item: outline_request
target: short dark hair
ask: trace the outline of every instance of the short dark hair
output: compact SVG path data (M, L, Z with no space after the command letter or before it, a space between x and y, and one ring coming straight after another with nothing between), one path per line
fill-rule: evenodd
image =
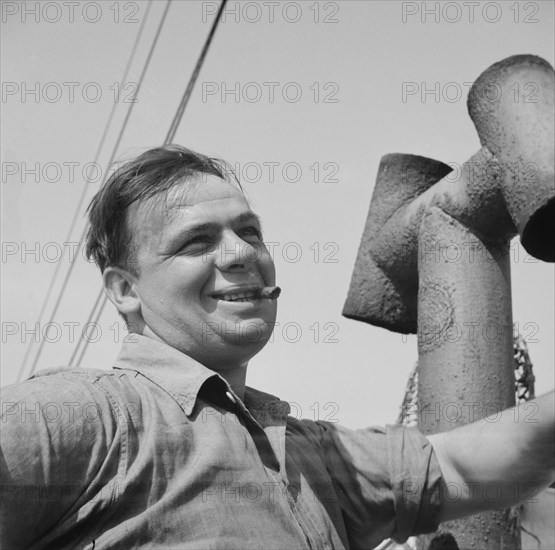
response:
M127 217L127 208L136 202L141 202L161 193L166 193L175 185L190 177L200 174L214 175L226 181L234 181L242 191L241 186L229 164L222 160L208 157L178 145L171 144L148 150L115 170L100 190L93 198L87 210L90 224L86 240L86 254L88 259L92 257L102 273L109 266L118 266L138 275L136 259L131 252L134 247Z

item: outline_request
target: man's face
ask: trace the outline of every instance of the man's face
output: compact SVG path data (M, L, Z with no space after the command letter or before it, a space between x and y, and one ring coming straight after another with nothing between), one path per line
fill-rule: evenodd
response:
M262 240L260 224L241 192L230 184L215 176L199 175L172 188L166 197L132 206L128 216L128 223L137 252L138 272L134 285L141 305L140 314L146 325L145 333L163 341L196 359L207 366L236 361L247 361L264 346L271 334L276 315L276 300L249 298L248 293L265 286L273 286L275 282L274 264Z

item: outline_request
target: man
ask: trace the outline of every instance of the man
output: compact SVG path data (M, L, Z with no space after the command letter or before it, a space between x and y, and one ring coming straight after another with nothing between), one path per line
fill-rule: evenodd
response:
M175 145L149 150L117 171L92 201L87 249L103 273L105 291L131 330L112 370L78 369L39 373L31 380L5 389L2 424L2 548L279 548L371 548L389 536L404 541L408 536L437 529L438 521L493 506L481 497L480 485L496 483L501 493L496 508L515 503L515 485L533 483L539 490L553 481L553 397L537 400L537 424L518 423L510 411L497 423L482 422L425 439L417 430L395 427L351 431L338 425L290 418L288 403L246 386L247 363L269 340L276 315L274 264L264 244L259 220L223 164ZM28 421L27 413L32 409L41 412Z

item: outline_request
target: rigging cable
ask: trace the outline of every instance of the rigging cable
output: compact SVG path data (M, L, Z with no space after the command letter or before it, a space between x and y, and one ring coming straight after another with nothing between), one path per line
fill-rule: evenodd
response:
M161 33L172 0L167 0L166 5L148 54L136 87L129 108L108 162L108 168L105 173L106 175L109 168L113 163L116 153L118 149L124 132L127 126L136 101L137 96L149 65L155 48ZM61 301L76 262L71 262L60 291L51 314L49 324L52 323ZM46 340L44 337L40 343L39 348L32 364L29 375L35 371ZM87 221L82 232L75 255L76 260L82 248L88 229L88 223ZM105 176L102 181L102 185L106 178Z
M195 67L176 113L164 142L164 144L168 144L172 142L186 107L191 96L199 74L219 23L227 2L227 0L222 0L217 14L203 48Z
M129 58L119 85L121 90L125 83L137 50L150 10L153 0L149 0L146 12L138 32ZM60 261L57 263L39 313L37 322L40 327L56 281L58 277L66 252L66 247L63 247ZM99 158L107 137L108 131L112 124L118 102L114 102L94 157L93 165L97 165ZM70 242L71 236L75 228L82 205L86 196L87 186L85 185L78 200L66 237L65 242ZM20 381L35 341L33 338L28 346L21 365L18 380Z
M171 143L174 138L192 93L201 69L224 10L227 0L222 0L219 9L196 64L178 108L174 116L169 130L164 141L164 145ZM87 326L91 323L96 324L99 320L107 300L103 287L101 287L94 305L87 322ZM83 338L78 340L76 347L70 359L70 366L76 358L82 341L82 348L76 361L74 366L79 366L83 358L89 342L89 338ZM96 315L93 314L96 308Z

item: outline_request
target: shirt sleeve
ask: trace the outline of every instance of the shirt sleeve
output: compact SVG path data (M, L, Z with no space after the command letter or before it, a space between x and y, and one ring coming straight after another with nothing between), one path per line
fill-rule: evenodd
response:
M404 542L409 536L436 531L439 522L441 472L431 444L417 429L400 426L388 426L384 429L375 427L358 430L352 430L330 423L318 422L325 462L339 498L350 543L353 548L364 548L376 541L390 537L399 542Z
M69 517L101 486L104 478L113 476L118 463L119 453L116 435L117 430L108 398L94 383L69 375L44 376L1 389L2 407L0 422L0 547L5 548L24 548L39 541L65 518Z

